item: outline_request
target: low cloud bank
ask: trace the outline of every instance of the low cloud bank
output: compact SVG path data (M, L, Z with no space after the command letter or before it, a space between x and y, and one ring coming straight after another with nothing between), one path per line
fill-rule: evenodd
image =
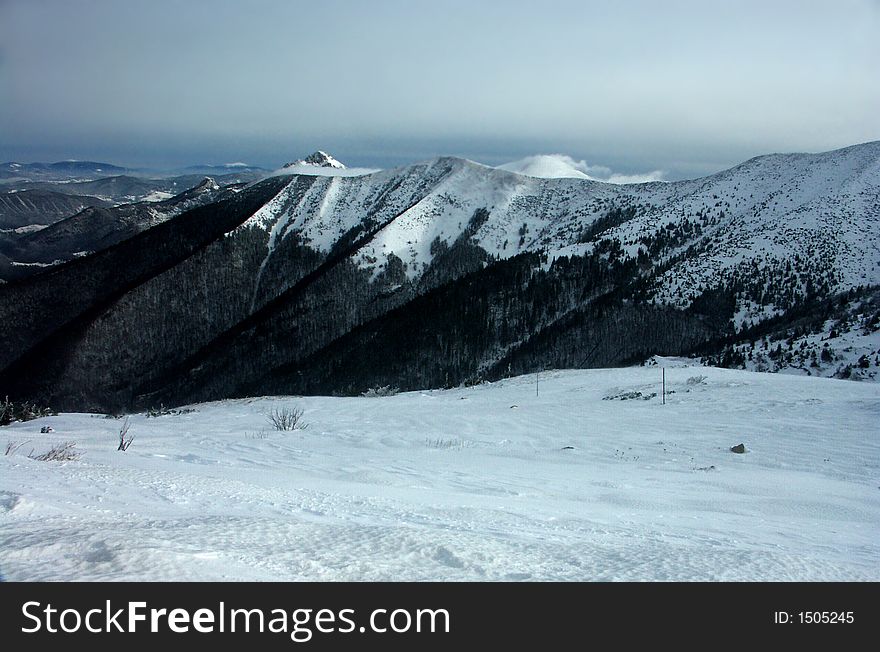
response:
M659 170L638 174L625 174L617 173L605 166L599 165L590 165L584 160L578 161L567 155L560 154L529 156L519 160L498 166L499 169L540 178L581 178L596 181L619 184L645 183L665 180L665 172Z

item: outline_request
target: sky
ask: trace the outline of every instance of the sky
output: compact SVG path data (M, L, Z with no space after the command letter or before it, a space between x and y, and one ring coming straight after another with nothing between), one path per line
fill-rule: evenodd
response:
M308 0L0 0L0 160L27 162L74 158L152 167L241 161L272 168L321 148L351 166L391 167L444 154L495 165L535 154L557 154L625 176L657 171L668 179L702 176L768 152L823 151L880 138L880 0L681 1L491 0Z

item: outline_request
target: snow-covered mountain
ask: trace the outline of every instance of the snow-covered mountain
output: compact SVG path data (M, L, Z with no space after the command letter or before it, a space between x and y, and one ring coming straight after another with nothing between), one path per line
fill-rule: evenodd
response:
M403 260L408 280L416 280L432 261L432 244L451 244L465 232L474 213L483 208L489 215L470 236L473 242L492 256L505 259L523 252L544 252L551 258L593 252L599 237L619 241L627 258L648 254L653 270L663 267L650 289L656 301L685 309L702 290L753 276L753 262L758 262L762 274L784 273L787 293L805 295L808 279L832 292L880 282L880 143L875 142L823 154L763 156L702 180L663 183L618 185L563 178L529 178L460 159L444 158L354 179L332 178L316 180L304 194L296 177L241 228L259 227L271 231L268 256L279 238L295 236L317 251L329 252L340 235L361 224L365 209L381 204L378 218L389 221L358 251L357 264L375 274L381 270L389 253ZM736 325L778 313L784 306L772 301L757 302L756 290L743 289ZM607 220L609 211L616 208L622 214Z
M295 168L307 166L323 168L328 168L345 169L346 166L327 153L319 150L306 157L286 164L285 163L284 168Z
M74 392L93 404L171 402L279 392L359 392L375 383L422 387L470 382L543 368L617 365L656 354L697 354L727 366L747 366L765 343L775 368L813 374L871 378L877 377L876 287L880 282L880 143L873 142L821 154L779 154L759 157L707 178L667 183L611 184L580 178L540 178L447 157L359 176L281 175L250 186L237 195L180 215L172 221L24 284L0 288L0 304L9 305L10 322L23 333L0 355L0 385L65 400ZM131 276L71 297L72 286L105 273L106 266L122 257L136 264ZM165 230L180 228L198 236L201 248L165 249ZM855 361L841 337L829 344L829 327L863 333ZM67 301L64 315L48 321L31 308L53 301ZM105 354L131 346L134 323L139 343L124 361ZM308 165L314 170L324 169L322 155ZM53 356L63 356L64 367L54 365Z
M351 177L367 175L379 171L371 168L348 167L326 152L318 151L302 159L287 163L280 169L275 171L273 175L302 175L332 177Z

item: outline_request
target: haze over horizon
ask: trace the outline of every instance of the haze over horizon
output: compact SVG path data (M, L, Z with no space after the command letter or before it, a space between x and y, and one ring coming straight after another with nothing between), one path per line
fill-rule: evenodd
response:
M319 4L270 0L246 3L157 0L120 3L103 0L80 2L5 0L0 3L0 160L50 161L74 158L156 168L240 161L271 168L320 148L355 167L389 167L441 155L455 155L494 165L537 154L566 154L589 169L604 169L611 175L659 174L669 180L706 175L758 155L783 151L823 151L880 139L880 85L876 73L880 59L880 3L872 0L761 3L750 0L711 7L695 2L652 3L634 0L610 4L555 0L539 5L520 1L471 3L455 0L434 4L394 0L366 3L333 0Z

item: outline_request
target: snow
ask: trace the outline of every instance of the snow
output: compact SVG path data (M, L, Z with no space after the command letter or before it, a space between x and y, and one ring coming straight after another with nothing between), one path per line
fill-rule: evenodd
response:
M172 198L174 195L168 192L156 190L144 196L142 201L149 202L158 202L166 200Z
M849 320L827 320L817 333L810 332L790 337L791 345L787 339L772 342L765 337L757 340L753 347L747 340L733 347L745 357L744 367L750 371L788 373L880 382L880 331L870 325L873 313L855 315ZM778 346L783 355L774 357L772 353Z
M21 267L39 267L41 268L50 267L62 264L67 261L59 259L54 260L54 261L46 263L47 262L27 262L11 261L11 265Z
M657 366L604 370L547 372L535 375L454 390L413 392L384 398L294 397L243 399L191 406L195 412L131 417L132 447L126 452L115 451L122 420L86 414L64 414L0 428L0 442L30 442L0 462L0 574L10 580L880 580L880 444L877 423L880 388L876 384L688 366L689 361L657 359L666 369L667 405L650 395L660 390ZM282 406L302 407L307 429L281 433L270 428L266 413ZM61 441L75 441L83 457L73 462L38 462L26 456ZM744 442L747 453L734 455L728 448ZM37 434L47 424L56 430L49 435Z
M32 225L27 225L10 229L0 229L0 233L14 233L19 235L24 234L33 233L45 229L50 225L36 224L30 224Z

